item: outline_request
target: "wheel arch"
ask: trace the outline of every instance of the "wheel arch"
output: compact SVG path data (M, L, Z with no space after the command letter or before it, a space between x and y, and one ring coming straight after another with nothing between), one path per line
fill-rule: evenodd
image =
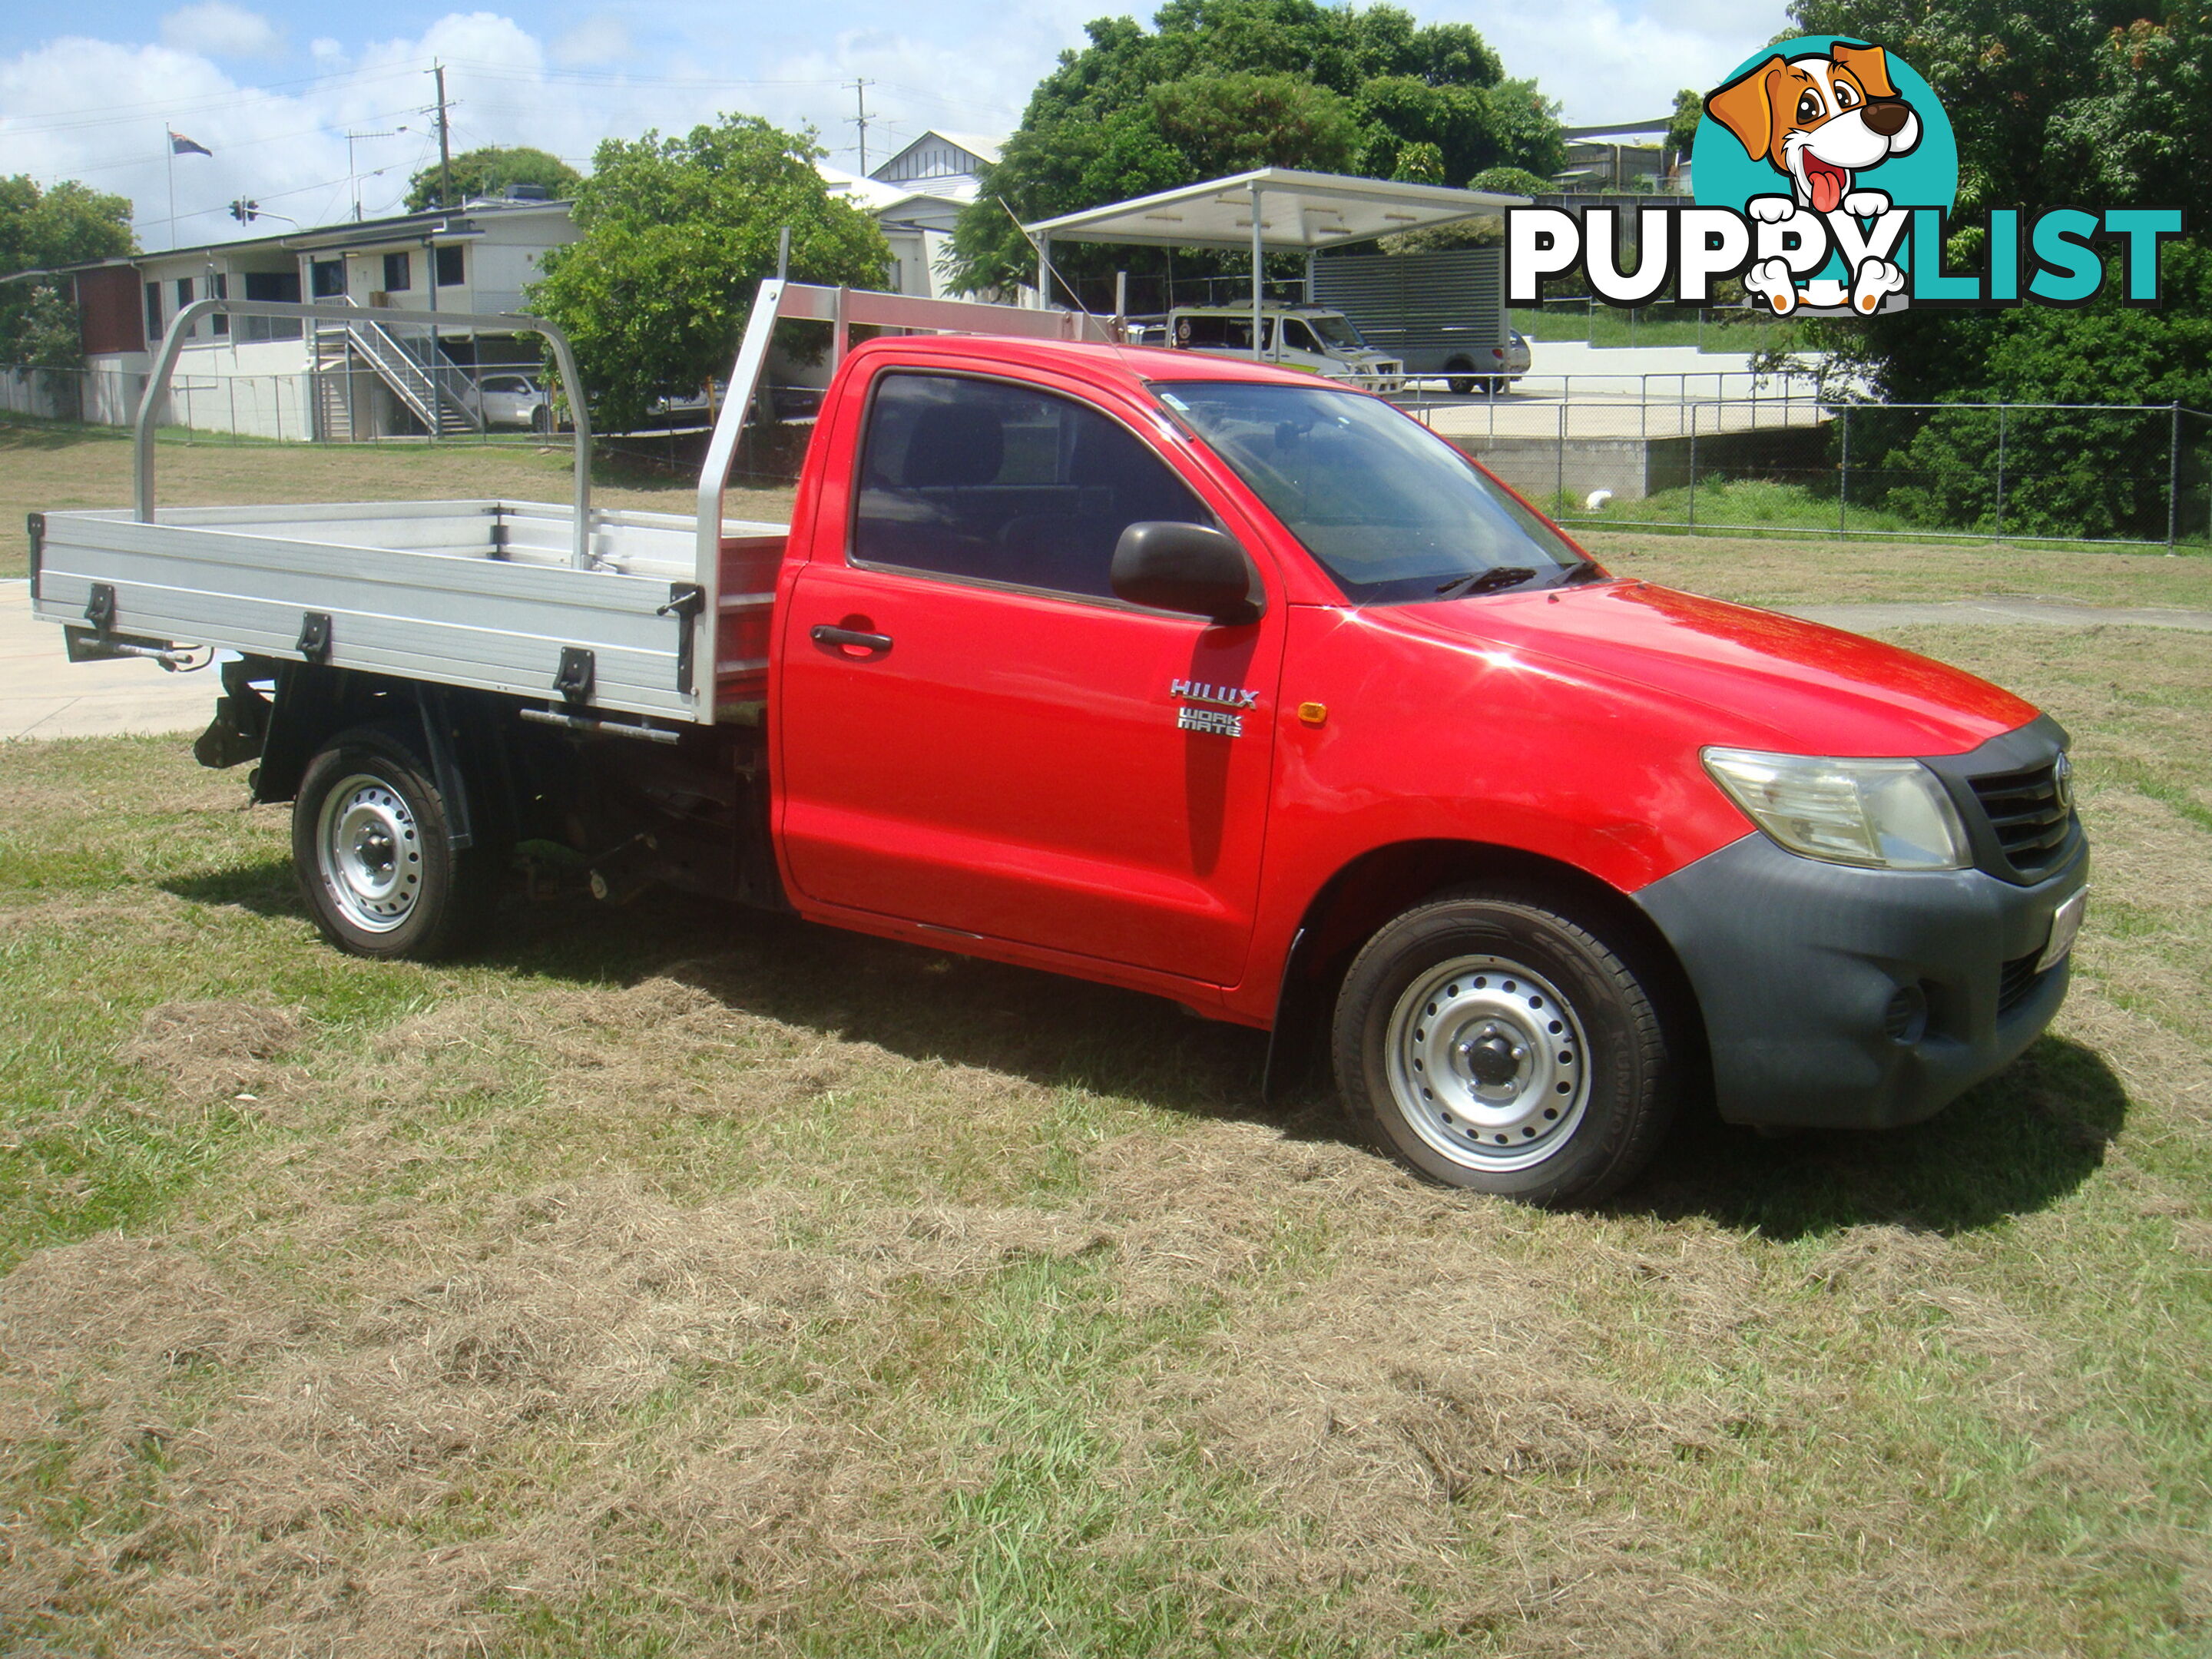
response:
M1606 929L1610 942L1632 955L1661 995L1662 1013L1700 1070L1705 1051L1705 1024L1688 975L1663 933L1632 897L1575 865L1518 848L1476 842L1425 838L1371 848L1347 863L1321 885L1303 912L1285 960L1269 1039L1262 1094L1270 1101L1279 1097L1311 1064L1339 988L1360 946L1389 920L1435 893L1478 882L1508 884L1550 896Z

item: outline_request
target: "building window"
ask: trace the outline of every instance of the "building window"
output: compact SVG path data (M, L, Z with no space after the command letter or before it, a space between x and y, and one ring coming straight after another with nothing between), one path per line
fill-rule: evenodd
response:
M383 257L383 288L387 292L404 292L411 289L410 255L408 251L386 252Z
M217 299L228 298L228 273L211 273L209 278L209 297ZM230 318L226 314L218 313L211 319L212 332L217 337L227 336L230 331Z
M149 349L157 345L161 337L164 326L161 284L157 282L148 282L143 284L147 339Z
M435 285L441 287L459 286L465 282L464 267L464 252L461 244L438 246L434 251Z
M174 279L173 287L176 309L180 313L194 301L194 283L192 278ZM197 324L185 331L185 338L195 338L198 334Z
M246 299L297 303L300 300L301 280L297 270L280 272L244 272L244 290ZM302 324L300 319L245 318L242 333L247 341L289 340L301 338Z
M313 296L317 299L341 297L347 292L346 267L343 258L310 261L310 268Z

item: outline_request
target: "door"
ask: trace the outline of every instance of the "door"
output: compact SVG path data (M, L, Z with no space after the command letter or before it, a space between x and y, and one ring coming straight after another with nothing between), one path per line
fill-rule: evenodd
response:
M1232 628L1132 607L1111 598L1108 566L1122 527L1139 520L1216 520L1163 457L1111 416L1077 398L1003 380L888 369L872 391L843 552L824 544L798 576L786 617L778 700L782 842L793 883L811 900L1226 984L1240 975L1256 898L1283 629L1279 602L1257 623Z

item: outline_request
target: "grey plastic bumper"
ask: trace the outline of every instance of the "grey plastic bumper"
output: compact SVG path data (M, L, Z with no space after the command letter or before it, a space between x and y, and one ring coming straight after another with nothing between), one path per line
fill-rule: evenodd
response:
M2044 950L2057 908L2086 884L2088 853L2078 835L2070 857L2044 881L2023 886L1976 870L1918 873L1856 869L1798 857L1755 831L1645 889L1638 899L1672 944L1696 992L1707 1028L1719 1113L1730 1122L1808 1127L1879 1127L1920 1121L2017 1057L2051 1020L2066 993L2069 962L2030 980L2020 965ZM2000 987L2011 963L2010 1004L2000 1012ZM1915 1012L1910 987L1925 999L1924 1019Z

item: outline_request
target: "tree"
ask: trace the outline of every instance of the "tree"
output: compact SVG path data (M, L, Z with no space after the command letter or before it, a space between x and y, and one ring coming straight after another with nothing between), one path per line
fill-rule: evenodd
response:
M1698 126L1704 117L1703 95L1693 88L1678 90L1672 114L1666 128L1663 142L1665 150L1686 159L1692 152Z
M451 161L452 199L441 199L441 168L435 163L412 175L404 210L411 214L440 206L457 206L474 198L501 196L510 185L541 185L553 199L573 198L582 176L566 162L544 150L525 146L506 147L494 145L478 148L453 157Z
M2166 246L2164 308L2136 311L2121 303L2113 263L2100 299L2078 310L2027 305L1997 312L1909 310L1859 321L1815 319L1807 341L1897 404L2168 404L2212 409L2212 258L2193 233L2212 210L2212 180L2196 155L2212 117L2212 22L2176 0L1795 0L1790 15L1805 33L1837 33L1889 46L1930 82L1951 121L1959 143L1960 226L1948 251L1961 269L1982 263L1986 210L2085 202L2101 206L2180 206L2192 236ZM2126 482L2142 474L2147 416L2055 414L2031 418L2007 412L2007 529L2090 537L2164 529L2163 474L2152 504ZM1943 523L1993 522L1994 479L1980 480L1996 442L1995 416L1947 410L1886 422L1895 436L1875 449L1854 429L1854 456L1912 481L1900 506Z
M1500 59L1469 25L1422 25L1393 4L1326 6L1313 0L1167 0L1149 30L1126 15L1090 23L1088 47L1067 52L1034 91L1024 118L960 220L954 240L957 279L970 291L1029 281L1035 259L1015 221L1031 221L1267 164L1449 183L1501 163L1556 172L1565 154L1555 110L1528 82L1506 80ZM1073 277L1103 270L1110 261L1143 267L1166 256L1148 250L1108 255L1079 246L1055 252L1055 264ZM1200 257L1185 263L1203 269L1216 262Z
M72 179L44 191L27 175L0 178L0 277L122 255L135 251L131 203L126 198L98 192ZM60 282L28 279L0 283L0 363L60 368L75 366L82 360L75 306Z
M574 343L586 398L600 420L614 430L638 425L657 398L696 391L728 368L757 284L775 270L780 227L791 228L791 274L799 280L871 286L882 282L890 255L882 234L865 213L830 194L813 163L824 154L809 133L787 134L757 117L729 115L682 137L603 141L592 174L576 187L574 217L582 238L544 255L529 302L563 328Z

